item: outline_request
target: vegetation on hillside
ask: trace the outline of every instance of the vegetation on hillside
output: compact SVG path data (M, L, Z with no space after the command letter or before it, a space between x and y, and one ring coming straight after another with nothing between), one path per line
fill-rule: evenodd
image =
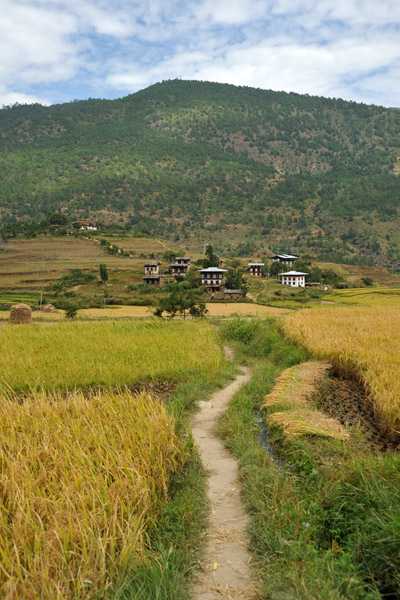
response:
M376 263L397 268L399 258L400 229L396 222L399 204L398 153L400 133L400 115L398 111L351 102L218 84L175 80L161 83L119 100L87 100L48 107L30 106L5 108L0 111L0 166L2 173L0 212L3 223L18 219L39 221L54 211L64 211L71 222L82 216L103 220L114 219L127 227L199 246L205 242L213 241L217 249L248 257L259 247L283 251L311 251L318 258L358 264Z

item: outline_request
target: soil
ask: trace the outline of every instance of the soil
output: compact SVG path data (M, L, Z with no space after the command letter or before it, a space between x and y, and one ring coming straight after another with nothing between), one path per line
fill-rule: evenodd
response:
M230 399L250 377L250 370L243 367L243 374L239 375L230 385L215 394L210 401L200 402L200 410L195 416L192 430L194 439L199 448L201 457L208 476L208 497L211 508L204 562L201 563L201 569L193 586L192 595L193 600L220 600L224 598L233 600L254 600L255 590L250 569L251 556L248 551L247 525L248 521L239 493L240 485L236 460L226 448L218 435L218 420L221 413L225 410Z
M134 384L128 387L131 393L136 394L144 391L148 393L152 396L156 396L163 402L168 403L175 390L177 386L176 382L166 380L164 381L160 381Z
M373 450L383 452L400 448L399 443L392 440L374 412L373 402L363 387L356 381L343 379L331 372L330 378L326 379L312 399L312 404L338 420L349 430L356 428L361 428L363 440L361 444L365 447Z

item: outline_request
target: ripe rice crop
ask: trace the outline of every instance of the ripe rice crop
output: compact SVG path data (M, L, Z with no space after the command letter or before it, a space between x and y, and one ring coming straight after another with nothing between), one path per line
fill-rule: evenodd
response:
M370 289L362 288L353 289L335 290L334 294L325 295L323 299L342 304L369 306L387 306L400 307L400 288L374 288Z
M87 398L80 392L73 392L67 396L38 394L26 399L22 404L4 398L0 398L0 597L6 600L80 600L96 597L104 598L143 555L147 526L155 521L166 498L171 475L182 467L186 454L186 447L174 432L174 425L163 404L143 393L135 396L123 390L116 392L98 392Z
M62 322L51 324L38 324L11 326L0 329L0 395L12 391L71 389L76 387L128 385L139 380L170 380L179 381L194 373L213 376L223 361L222 351L218 343L218 332L206 322L179 321L173 322L150 320L145 322L126 321L112 322Z
M283 326L287 336L303 345L312 352L332 362L339 372L348 377L357 376L371 396L376 411L382 422L394 434L400 434L400 309L393 307L356 307L352 308L326 307L297 312L286 317Z

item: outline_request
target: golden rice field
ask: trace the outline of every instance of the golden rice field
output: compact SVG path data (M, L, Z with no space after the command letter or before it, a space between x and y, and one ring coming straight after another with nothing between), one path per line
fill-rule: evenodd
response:
M51 325L36 324L7 326L0 329L0 395L12 391L69 389L91 386L116 386L127 385L139 380L155 380L159 379L179 381L193 373L203 373L212 376L222 363L223 357L216 330L206 322L183 321L171 322L153 319L145 321L57 322Z
M108 391L85 398L81 392L74 392L66 398L59 396L34 395L22 403L0 398L0 462L1 468L0 495L0 597L4 600L80 600L96 597L104 598L123 577L128 575L135 562L143 560L147 525L156 521L166 497L171 475L182 467L186 453L185 445L175 436L173 423L162 403L143 394L134 397L126 391L114 392Z
M285 318L283 327L287 336L303 345L318 356L329 360L345 375L357 375L371 395L377 412L383 423L394 433L400 433L400 308L392 307L322 307L290 314Z
M353 305L374 306L389 306L400 307L400 288L374 288L370 289L362 288L357 288L353 289L335 290L334 294L324 296L324 300L337 303Z
M278 308L242 302L226 303L206 303L207 313L207 317L230 317L234 315L253 316L264 317L281 316L290 312L286 309ZM97 318L142 317L142 318L152 316L154 312L154 307L140 306L115 306L115 307L103 309L83 309L78 312L79 316L90 318Z
M207 303L206 306L208 311L207 316L214 317L230 317L234 315L266 317L279 317L288 314L289 310L284 308L273 307L247 303L241 303ZM142 306L113 306L105 309L95 308L79 310L78 316L91 319L136 318L147 318L152 316L154 312L154 307ZM45 313L35 310L32 314L33 321L59 321L65 318L64 311L60 311L56 313ZM9 316L9 311L0 311L0 319L7 320Z

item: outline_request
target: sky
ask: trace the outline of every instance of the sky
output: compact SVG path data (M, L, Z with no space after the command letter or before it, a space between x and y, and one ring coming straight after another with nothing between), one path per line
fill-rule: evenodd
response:
M0 0L0 105L37 102L49 104L89 98L117 98L139 90L159 81L178 78L229 83L279 91L290 91L390 106L400 106L400 0L89 0Z

